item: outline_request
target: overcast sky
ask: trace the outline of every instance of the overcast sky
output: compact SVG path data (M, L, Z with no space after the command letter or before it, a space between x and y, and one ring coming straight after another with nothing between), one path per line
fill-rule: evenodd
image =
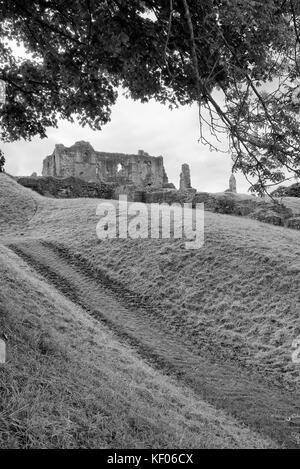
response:
M188 163L191 169L192 185L200 191L222 191L228 188L228 182L231 171L231 159L229 154L210 152L209 148L198 143L199 131L198 114L197 107L183 107L171 111L167 106L160 105L154 101L144 104L130 100L120 96L112 111L111 122L103 127L102 131L93 132L87 127L82 129L79 125L61 121L58 129L49 129L48 138L43 140L36 138L29 142L22 141L1 145L6 157L6 171L14 175L29 175L34 172L41 174L43 159L54 151L54 144L61 143L68 147L80 140L90 141L95 150L111 152L134 153L141 149L154 156L162 155L169 180L178 186L181 167L182 163ZM237 175L238 187L238 192L247 192L248 184L242 175Z

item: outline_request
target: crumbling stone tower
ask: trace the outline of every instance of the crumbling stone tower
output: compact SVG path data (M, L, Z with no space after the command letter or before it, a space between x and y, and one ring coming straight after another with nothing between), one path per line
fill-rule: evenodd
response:
M188 164L183 164L182 167L180 177L180 190L183 191L188 190L192 188L191 184L191 180L190 169Z
M229 181L229 191L235 193L237 193L237 188L236 179L234 175L235 174L231 174Z

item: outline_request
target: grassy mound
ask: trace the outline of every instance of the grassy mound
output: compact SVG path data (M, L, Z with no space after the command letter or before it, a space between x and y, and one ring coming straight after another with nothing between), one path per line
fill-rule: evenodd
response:
M39 210L24 229L25 235L49 240L66 245L74 256L82 256L88 261L91 269L99 269L151 303L172 327L179 329L202 348L226 358L235 360L247 368L260 371L262 375L281 385L296 388L300 385L299 369L291 361L291 347L293 341L300 333L299 310L300 252L299 245L300 235L298 231L273 226L250 219L205 212L205 244L201 249L193 251L183 249L181 240L115 240L99 241L96 235L97 215L96 217L97 200L81 199L61 200L39 198ZM9 180L10 189L6 197L8 206L12 191L22 194L25 189Z
M24 237L44 239L67 247L72 257L85 259L91 270L100 271L115 279L150 303L163 318L169 327L199 347L200 351L211 354L217 359L230 361L256 374L272 385L288 389L299 395L300 383L299 367L291 361L292 342L300 333L299 310L300 252L299 245L300 235L297 231L265 224L255 220L214 213L205 213L205 244L200 250L186 251L181 240L98 240L96 236L96 210L98 201L94 199L58 200L39 197L37 213L23 227ZM54 299L54 292L45 285L37 287L34 279L34 288L22 279L16 284L19 273L9 270L7 259L0 275L3 286L0 293L7 292L2 304L7 304L5 320L21 345L12 349L20 355L14 357L12 363L20 363L19 371L14 364L11 369L13 380L9 382L9 373L4 379L13 393L14 372L21 373L20 382L30 375L38 356L38 363L48 357L48 347L68 352L61 368L62 354L56 360L49 351L53 367L49 367L49 361L33 375L41 377L48 370L62 395L61 383L66 378L66 390L75 385L76 400L71 397L73 391L67 392L61 407L69 412L56 420L62 433L53 445L76 446L80 440L67 434L64 424L69 414L72 422L77 419L72 406L81 407L95 391L88 384L86 393L81 391L85 388L85 370L90 370L87 357L95 364L105 367L106 371L95 371L97 386L105 380L111 371L115 377L110 390L101 391L116 408L125 409L121 433L113 439L102 439L109 426L103 423L103 433L92 442L99 445L100 441L112 447L131 445L144 448L146 440L150 445L213 446L247 445L244 440L227 440L228 434L222 433L219 441L215 438L212 420L208 417L210 433L208 438L197 426L197 439L188 425L186 434L178 436L183 420L181 401L183 394L177 395L176 403L170 407L170 390L165 401L164 392L152 379L163 380L165 386L172 386L167 378L159 376L122 346L106 331L99 330L92 319L82 317L80 311L74 312L65 299ZM129 369L137 388L145 381L153 396L147 412L144 407L148 398L143 397L140 410L134 413L134 419L144 414L147 423L141 423L138 427L148 428L147 433L141 432L135 441L131 432L126 440L130 410L136 405L136 387L130 398L130 389L127 385ZM103 336L110 338L113 350L124 353L120 365L110 362L111 348L107 353L100 347ZM8 207L15 192L26 190L7 179L7 191L1 192ZM48 436L35 437L29 445L50 445L51 428L57 428L51 417ZM87 350L85 344L87 331L93 331L101 336L94 348ZM47 420L53 387L37 384L48 399L43 417ZM35 359L24 361L22 352L28 346ZM13 225L6 224L6 238L17 235ZM65 318L76 314L74 325L61 325ZM37 345L45 327L46 345ZM79 361L78 373L71 372L73 360ZM121 382L123 387L113 396L111 389ZM77 432L93 418L78 422ZM151 374L139 379L139 367ZM24 296L29 297L29 309L24 312ZM203 409L193 395L193 409ZM107 420L114 419L114 410L108 412ZM27 341L31 331L35 338L33 343ZM33 402L37 392L29 387ZM12 415L18 409L16 395ZM26 325L23 339L20 323ZM38 412L43 412L43 405L39 402ZM165 441L157 426L167 435ZM254 440L249 437L248 445L255 445ZM174 424L170 412L178 418ZM34 419L36 409L28 416ZM14 396L10 393L9 402L13 402ZM99 394L92 402L101 400ZM88 406L87 415L93 413ZM113 423L121 418L119 413ZM114 423L110 427L116 433ZM160 415L161 409L168 413ZM65 441L62 434L71 440Z
M39 195L21 186L12 178L5 174L1 173L0 176L0 234L8 230L11 225L14 229L18 228L22 229L34 215L37 209L37 203L40 198Z
M241 365L253 370L258 370L262 375L281 385L294 388L299 386L299 369L291 362L291 343L300 333L299 308L300 252L299 247L300 235L298 231L270 225L245 218L209 213L205 213L205 245L199 250L187 251L183 248L181 240L115 240L99 241L96 236L96 225L98 221L96 214L97 201L84 199L66 201L49 199L42 203L37 214L29 224L26 232L28 236L42 238L67 245L72 254L84 257L89 263L91 269L100 269L149 301L173 328L178 328L199 346L223 357L238 361Z
M216 410L147 365L126 346L118 343L113 334L40 279L12 252L0 246L0 330L4 328L8 336L8 363L0 368L0 448L7 448L206 448L253 447L258 448L274 446L271 442L262 438L240 425L221 411Z

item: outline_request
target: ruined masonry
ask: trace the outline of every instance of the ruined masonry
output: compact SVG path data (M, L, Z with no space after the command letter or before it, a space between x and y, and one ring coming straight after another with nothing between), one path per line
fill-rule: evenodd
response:
M237 193L237 188L236 179L234 175L235 174L231 174L229 181L229 191L235 193Z
M180 189L181 191L188 190L192 188L191 184L191 180L190 169L188 164L183 164L182 167L180 177Z
M76 177L88 182L92 182L115 183L119 185L133 185L137 188L145 188L149 187L158 188L162 188L168 186L168 178L165 171L162 156L154 157L140 149L137 155L132 154L108 153L95 151L89 142L81 141L68 148L61 144L55 145L54 152L43 161L43 176L49 176L61 178Z

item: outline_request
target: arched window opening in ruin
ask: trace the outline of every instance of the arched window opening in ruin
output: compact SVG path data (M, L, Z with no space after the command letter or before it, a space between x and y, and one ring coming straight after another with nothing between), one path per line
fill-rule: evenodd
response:
M120 163L118 163L117 168L117 173L120 173L124 168L124 166Z

